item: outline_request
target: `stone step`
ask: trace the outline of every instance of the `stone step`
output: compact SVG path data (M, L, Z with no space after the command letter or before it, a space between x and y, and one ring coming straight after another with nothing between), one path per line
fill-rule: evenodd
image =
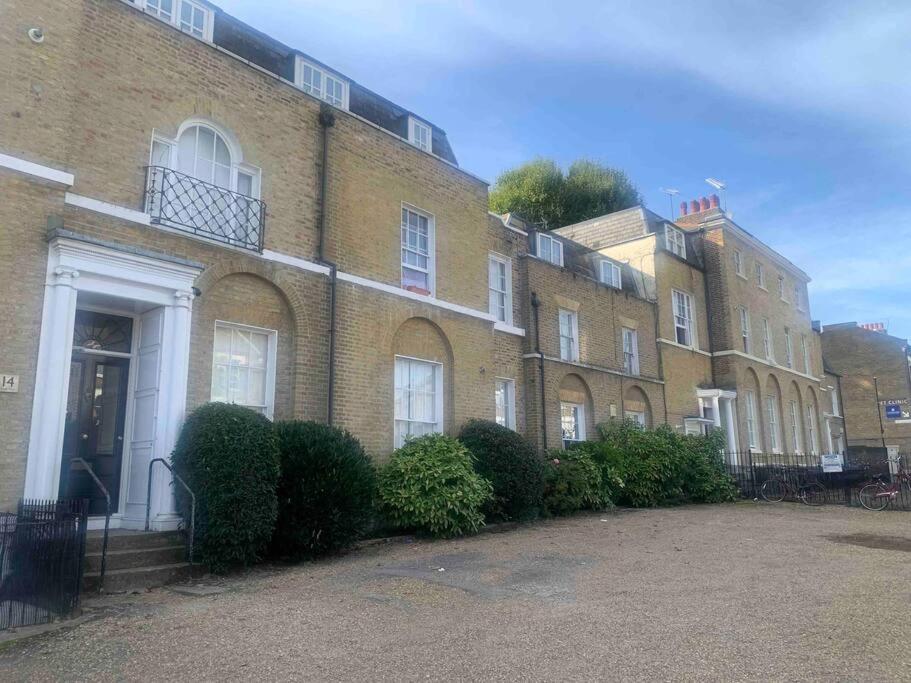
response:
M114 593L132 591L139 591L193 578L194 572L202 571L196 566L183 562L177 563L106 571L104 579L104 593ZM86 572L83 578L83 592L98 592L100 577L98 572Z
M183 544L152 548L113 550L108 550L106 557L106 571L181 563L186 561L186 548ZM102 556L99 548L99 552L87 553L85 559L85 573L100 572Z
M116 529L109 532L108 545L108 552L123 550L160 548L183 544L187 541L183 531L149 532ZM103 531L93 530L86 535L86 553L100 553L103 545Z

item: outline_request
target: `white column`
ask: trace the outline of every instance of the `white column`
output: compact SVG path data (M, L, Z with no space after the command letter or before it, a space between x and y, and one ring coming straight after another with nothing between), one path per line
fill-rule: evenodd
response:
M729 456L729 463L733 465L737 465L737 439L735 413L735 403L734 399L725 399L727 408L726 413L726 433Z
M719 397L717 394L711 397L712 405L712 411L714 423L714 427L720 428L722 425L721 421L720 408L720 402Z
M162 458L169 463L185 417L189 361L191 312L193 295L190 291L177 290L174 295L174 303L165 309L161 377L161 390L158 396L159 403L157 412L158 418L154 457ZM171 473L164 466L157 464L154 471L152 488L151 517L156 529L175 528L180 519L177 512Z
M824 421L825 422L825 426L828 448L828 453L834 453L835 451L833 443L832 434L831 424L829 419L827 416Z
M80 272L72 268L57 265L48 275L43 308L31 423L24 496L28 498L54 498L58 497L73 332L77 295L75 284Z

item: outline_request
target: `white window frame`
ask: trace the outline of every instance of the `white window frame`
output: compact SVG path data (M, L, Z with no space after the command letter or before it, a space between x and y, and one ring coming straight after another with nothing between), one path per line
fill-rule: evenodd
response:
M408 140L413 146L432 154L432 126L409 115L408 120ZM424 133L425 140L422 140L421 133Z
M746 408L746 419L748 446L751 450L760 448L757 439L755 393L751 390L745 390Z
M647 419L645 411L638 411L624 410L624 417L633 421L640 426L647 429L646 419Z
M793 350L790 329L786 327L784 328L785 344L785 363L787 368L793 369L794 365L793 358Z
M172 10L170 18L163 16L159 9L150 7L148 0L134 0L135 4L146 13L162 22L170 25L185 34L203 41L211 43L213 39L214 13L211 8L199 2L192 0L172 0ZM181 7L185 4L203 13L203 21L202 36L198 36L181 28Z
M797 401L793 400L789 400L789 415L791 431L791 439L794 454L801 454L800 439L800 422L799 407Z
M778 408L777 401L777 396L772 394L766 395L766 407L767 419L769 430L770 448L771 452L777 454L781 453L780 440Z
M621 327L621 336L623 359L623 370L626 374L638 376L640 373L639 356L638 333L636 329L625 327Z
M757 280L758 287L766 292L767 290L764 267L763 264L757 261L755 265Z
M561 401L560 405L561 409L561 431L562 441L565 447L567 442L572 443L578 443L586 440L585 412L585 408L584 404L574 403L573 402ZM566 438L564 415L564 410L569 408L574 419L574 426L575 438Z
M679 229L666 224L665 227L665 246L667 250L681 258L686 259L686 248L684 232Z
M742 252L738 249L733 249L733 258L735 273L742 278L746 279Z
M744 353L748 354L752 353L749 312L743 305L739 307L739 316L740 322L742 343Z
M768 318L763 318L762 321L763 343L763 348L764 358L769 361L774 363L774 346L771 334L770 324Z
M350 85L349 81L334 71L309 60L300 55L296 55L294 81L296 87L312 96L340 109L349 110L349 99ZM318 76L319 86L304 82L305 67L309 69ZM341 97L337 98L328 94L327 86L330 81L341 86Z
M690 294L681 290L672 289L672 314L674 319L675 335L674 342L690 348L695 348L697 343L696 336L695 314L694 305L694 297ZM686 331L687 343L680 342L676 332L681 329ZM678 314L678 300L684 304L682 312L686 313L686 317L682 316ZM685 320L684 324L679 323L680 320Z
M488 262L488 275L489 313L495 316L498 321L512 326L513 320L512 270L512 259L494 252L490 252ZM494 263L503 267L505 274L505 290L498 289L499 283L494 283L494 274L491 269ZM501 315L499 299L502 295L504 301L503 310Z
M785 294L785 280L783 275L778 275L778 291L780 300L787 303L787 300Z
M602 260L600 264L600 278L601 282L611 287L618 289L622 289L622 272L619 265L609 260Z
M560 308L558 314L558 334L560 345L560 356L561 360L572 362L578 362L579 358L579 342L578 319L578 312ZM564 334L564 319L567 320L570 334L568 336ZM568 348L565 348L564 340L565 341Z
M801 350L804 366L804 372L809 375L811 374L810 369L810 360L809 347L807 337L805 334L802 334L800 340Z
M832 412L832 415L836 417L840 417L839 409L838 392L837 387L830 387L830 396Z
M794 300L795 306L798 311L803 311L802 297L799 283L795 282L793 286Z
M536 236L536 251L535 255L540 259L546 262L562 267L564 263L563 252L563 243L559 240L549 235L539 232ZM549 244L550 257L546 259L543 255L543 244Z
M216 320L213 329L216 336L219 328L240 331L250 332L267 336L267 350L264 389L264 401L262 405L257 404L235 403L253 409L259 408L267 418L272 419L274 415L278 331L273 329L263 328L235 322L222 320ZM215 356L215 336L213 336L212 376L210 383L210 400L222 400L214 395L217 362ZM226 396L224 402L229 402Z
M808 449L810 455L818 455L818 442L816 428L816 416L813 404L808 404L806 407L806 414L808 438Z
M436 265L435 252L435 218L432 214L412 205L402 202L400 211L399 242L400 266L400 286L405 289L404 269L408 269L418 272L426 272L428 277L428 284L429 296L435 296ZM428 265L426 269L410 264L406 264L402 252L403 250L416 251L410 247L406 247L405 242L402 238L402 231L404 224L402 213L407 211L423 217L427 220L428 236L428 254L427 252Z
M406 436L399 437L400 432L398 423L402 422L411 423L416 423L433 426L434 431L424 433L442 433L444 429L444 402L443 365L438 362L425 359L395 354L393 370L393 430L394 448L400 448L404 443ZM429 422L395 414L395 393L398 389L395 384L396 368L399 362L418 363L432 366L434 386L434 422Z
M497 377L495 380L495 421L499 424L513 430L516 429L515 381L515 379ZM503 399L502 407L500 399L501 395ZM501 411L503 415L502 421L500 415Z

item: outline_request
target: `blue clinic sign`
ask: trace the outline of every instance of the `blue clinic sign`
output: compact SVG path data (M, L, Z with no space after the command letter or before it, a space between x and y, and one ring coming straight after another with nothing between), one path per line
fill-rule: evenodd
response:
M897 419L902 417L902 412L901 405L897 404L885 404L885 414L886 418L891 419Z

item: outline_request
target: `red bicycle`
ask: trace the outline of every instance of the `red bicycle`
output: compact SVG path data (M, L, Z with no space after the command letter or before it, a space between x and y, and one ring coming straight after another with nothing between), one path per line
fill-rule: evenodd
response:
M903 485L911 489L911 473L901 467L893 477L893 481L887 485L882 479L882 474L875 477L873 482L860 489L859 497L862 507L872 511L880 511L886 508L899 494ZM898 462L897 460L889 458L891 462Z

